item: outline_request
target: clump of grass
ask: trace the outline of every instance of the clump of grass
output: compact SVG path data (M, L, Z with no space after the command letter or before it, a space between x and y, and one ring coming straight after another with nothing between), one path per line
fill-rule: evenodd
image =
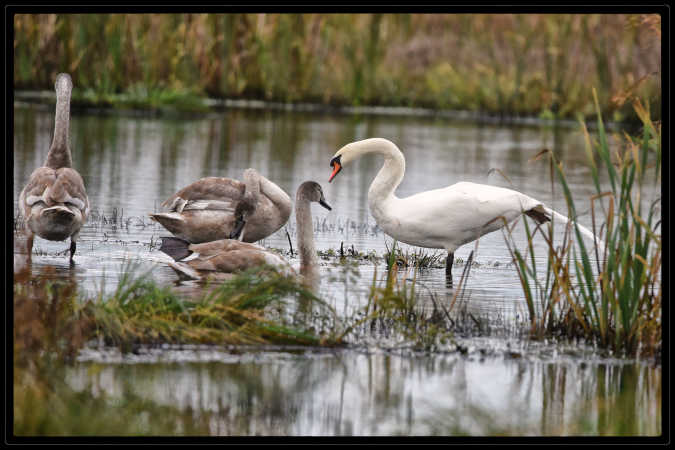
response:
M407 250L404 252L394 244L390 250L385 242L386 250L382 258L387 262L388 269L392 263L402 267L414 267L421 270L432 268L440 268L445 267L445 261L446 255L442 252L429 252L423 249L417 249L411 252Z
M320 304L320 300L297 281L270 269L247 271L224 283L207 287L203 295L196 299L183 299L167 287L160 287L145 276L134 277L127 271L121 278L116 291L110 298L87 303L85 309L89 315L95 318L96 332L107 343L126 347L141 344L176 343L255 344L289 344L308 345L337 344L328 338L322 338L287 325L281 317L269 318L272 308L279 308L291 297Z
M384 259L386 262L387 254L379 255L376 250L363 251L356 249L353 244L347 245L342 241L339 248L329 248L325 250L318 250L317 253L320 258L324 260L337 259L341 265L351 261L358 264L363 263L371 263L375 265L379 264Z
M409 271L400 276L399 271L403 268L396 263L397 254L396 241L394 241L387 260L387 277L383 287L377 284L377 270L374 271L367 305L356 314L357 319L349 321L342 336L350 334L360 336L373 335L394 342L398 345L421 351L435 351L448 348L452 343L454 321L449 314L449 310L432 297L432 305L421 303L417 290L417 267L414 268L411 283L407 282Z
M390 263L396 264L400 267L411 267L422 270L433 268L441 268L445 266L445 254L441 252L429 252L424 249L417 249L413 251L408 250L404 251L394 245L391 250L385 241L386 250L380 256L374 249L367 252L361 251L356 249L353 244L345 246L341 241L340 247L336 249L331 248L317 251L318 256L323 259L338 258L342 260L348 259L358 261L370 262L376 265L384 260L388 269Z
M207 286L198 299L183 298L168 287L159 286L145 274L139 274L132 263L123 273L112 296L84 299L77 296L74 284L55 283L44 280L32 282L23 279L29 275L16 274L14 286L15 328L15 355L25 355L27 349L46 350L57 355L73 356L85 343L94 340L101 340L108 345L116 345L127 351L139 345L150 345L168 343L333 345L339 343L327 334L321 337L289 325L282 315L276 313L292 296L303 302L312 302L326 308L326 315L330 314L329 308L296 280L269 269L244 272L222 284Z
M345 260L362 261L367 261L377 263L380 258L374 250L364 252L356 249L353 244L345 248L344 242L341 242L339 250L331 248L324 250L318 250L317 253L320 258L324 259L339 258L343 263Z
M634 101L634 108L643 124L642 136L636 140L627 135L623 137L623 152L611 153L600 110L596 97L598 141L594 143L582 123L591 172L596 193L591 199L591 210L594 234L604 238L607 247L597 246L587 247L575 222L566 229L561 243L554 245L552 224L544 231L538 226L533 232L525 219L529 244L524 253L517 249L508 235L507 242L517 267L527 302L533 331L540 335L554 331L594 339L604 347L629 354L658 352L661 344L661 311L662 289L661 280L662 243L660 230L659 201L653 201L645 211L643 188L650 180L655 183L661 178L661 132L639 100ZM540 231L548 246L548 264L541 280L537 269L531 240ZM549 151L552 173L562 186L570 217L576 217L576 209L562 167ZM599 168L604 170L609 180L610 190L601 189ZM602 224L598 223L598 215L604 216Z

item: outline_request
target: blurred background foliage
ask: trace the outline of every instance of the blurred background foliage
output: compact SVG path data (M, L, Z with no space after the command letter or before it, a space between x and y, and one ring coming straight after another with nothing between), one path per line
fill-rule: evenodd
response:
M635 117L629 100L637 96L649 103L656 119L660 118L661 86L661 24L660 15L567 14L254 14L20 14L14 16L14 88L19 89L51 89L57 72L71 72L76 87L75 100L114 106L151 107L166 103L189 107L198 104L201 98L242 98L289 102L314 102L337 105L378 105L423 107L477 111L496 114L559 117L593 116L594 110L591 89L596 87L602 111L609 119L624 120Z

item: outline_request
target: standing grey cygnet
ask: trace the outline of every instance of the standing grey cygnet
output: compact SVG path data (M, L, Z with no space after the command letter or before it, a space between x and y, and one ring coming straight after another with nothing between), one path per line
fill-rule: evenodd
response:
M46 240L61 241L70 238L70 261L72 262L80 229L85 222L89 212L89 203L82 177L72 166L69 132L70 106L72 87L71 77L64 72L57 76L55 84L56 96L56 105L54 137L44 166L36 169L31 175L19 198L19 206L25 221L26 244L28 259L30 260L35 233Z

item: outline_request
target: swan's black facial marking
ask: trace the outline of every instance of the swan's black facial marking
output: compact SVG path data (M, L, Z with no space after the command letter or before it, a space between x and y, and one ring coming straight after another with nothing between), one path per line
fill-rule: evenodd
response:
M332 174L330 176L328 181L331 182L334 177L340 172L342 168L341 159L341 155L338 155L331 160L330 165L333 170Z

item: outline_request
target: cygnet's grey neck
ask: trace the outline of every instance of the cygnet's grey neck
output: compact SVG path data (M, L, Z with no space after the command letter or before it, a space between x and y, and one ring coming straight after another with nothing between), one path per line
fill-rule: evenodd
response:
M301 262L300 273L318 268L318 260L313 235L313 225L311 211L310 201L306 196L304 191L300 190L297 195L295 208L297 232L297 244Z
M72 83L69 75L60 73L55 84L56 96L57 101L56 105L54 135L51 147L46 160L45 166L55 169L63 167L72 167L72 161L69 143L69 133L70 103L72 87Z

